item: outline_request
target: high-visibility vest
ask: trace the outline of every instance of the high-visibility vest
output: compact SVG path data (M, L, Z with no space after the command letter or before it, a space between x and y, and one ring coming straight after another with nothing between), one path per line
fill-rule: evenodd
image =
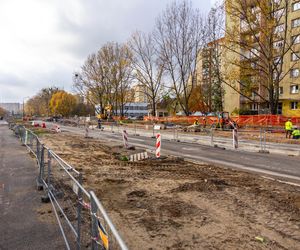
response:
M297 129L293 131L292 134L294 136L300 136L300 130Z
M291 121L287 121L285 124L285 130L292 130L292 126L293 126Z

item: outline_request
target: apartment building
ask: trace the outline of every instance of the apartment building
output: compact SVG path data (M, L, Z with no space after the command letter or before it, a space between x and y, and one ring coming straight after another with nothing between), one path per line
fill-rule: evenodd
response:
M4 109L9 112L9 113L14 115L17 114L21 114L22 112L22 105L19 103L0 103L0 107Z
M275 107L272 100L276 100L276 94L279 98L278 107L278 113L287 116L300 116L300 4L300 0L226 0L226 34L225 39L226 47L223 58L225 67L224 70L227 84L224 85L225 94L224 99L224 110L231 112L235 110L243 110L252 113L268 113Z
M220 88L222 83L221 77L222 73L222 53L223 49L224 37L215 41L212 41L205 46L198 54L199 60L197 66L197 85L200 85L203 101L205 104L208 112L218 111L222 111L223 107L222 108L223 90Z
M147 93L145 89L147 88L145 86L141 84L136 84L138 85L133 86L134 98L133 98L134 100L133 101L137 103L148 103L148 99L149 99L147 94L145 93Z

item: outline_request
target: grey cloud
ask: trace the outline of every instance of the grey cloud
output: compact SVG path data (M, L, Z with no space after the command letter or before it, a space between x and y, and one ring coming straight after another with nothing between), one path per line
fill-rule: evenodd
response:
M83 7L83 10L86 17L85 23L78 25L74 20L69 18L61 12L60 15L60 28L62 32L68 32L76 36L76 40L71 47L65 48L80 58L84 58L89 54L95 51L104 44L109 41L125 42L135 30L140 30L148 32L152 30L154 26L156 18L169 3L173 2L173 0L154 0L150 1L132 0L114 0L108 1L102 0L100 1L86 1ZM199 1L194 1L194 6L205 12L209 9L209 4L207 3L205 8L202 7L206 4L200 4Z
M51 70L44 69L45 72L38 71L34 66L26 71L26 75L20 75L19 71L23 70L16 68L13 72L4 74L0 72L0 101L22 101L23 97L35 95L41 88L53 85L64 88L69 91L72 90L72 73L82 65L88 54L96 51L104 44L109 41L123 42L127 40L134 31L139 30L146 31L151 31L155 23L155 19L165 8L167 4L174 0L73 0L80 2L83 15L83 21L79 23L68 12L69 9L60 5L60 1L53 1L53 4L57 4L55 8L57 10L56 31L60 34L67 34L74 39L66 45L60 44L55 44L57 51L61 51L68 56L70 65L62 67L59 61L56 66L51 64ZM210 0L193 0L194 6L200 8L203 12L207 12L210 6ZM43 61L42 57L39 61Z

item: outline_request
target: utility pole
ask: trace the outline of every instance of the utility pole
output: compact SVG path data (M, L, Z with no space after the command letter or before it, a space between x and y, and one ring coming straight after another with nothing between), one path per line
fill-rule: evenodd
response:
M22 115L22 120L24 120L25 114L25 99L27 98L31 98L28 96L26 97L24 97L23 100Z

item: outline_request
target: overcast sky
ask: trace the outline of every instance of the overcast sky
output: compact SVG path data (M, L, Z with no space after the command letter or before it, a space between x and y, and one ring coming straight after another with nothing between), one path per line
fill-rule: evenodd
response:
M80 68L88 54L96 51L104 44L109 41L125 42L134 30L150 31L153 27L156 18L171 0L0 0L0 102L22 102L25 97L32 96L42 88L55 85L68 91L72 91L72 73ZM203 12L207 12L215 0L192 0L193 4Z

